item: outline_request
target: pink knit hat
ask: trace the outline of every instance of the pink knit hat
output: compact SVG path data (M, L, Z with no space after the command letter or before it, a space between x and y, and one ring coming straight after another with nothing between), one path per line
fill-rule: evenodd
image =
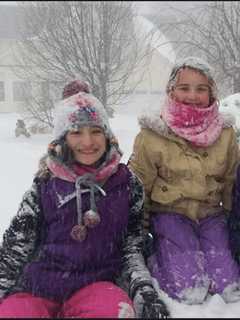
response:
M88 83L81 80L73 80L64 87L62 94L62 98L65 99L80 92L90 93L90 87Z
M70 95L67 99L62 100L55 106L54 115L54 128L53 132L54 136L54 139L60 139L70 130L77 130L82 127L87 126L91 127L96 126L102 128L105 135L110 141L115 137L110 127L107 113L104 107L100 101L93 95L85 92L79 92L73 95L70 94L71 91L67 91Z

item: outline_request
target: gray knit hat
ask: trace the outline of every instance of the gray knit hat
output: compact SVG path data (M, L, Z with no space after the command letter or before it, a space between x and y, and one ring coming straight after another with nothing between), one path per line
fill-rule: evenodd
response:
M179 71L185 68L190 68L198 71L202 74L206 76L209 82L210 87L211 91L211 97L214 101L217 97L217 87L213 77L213 71L210 65L202 59L197 57L191 56L184 58L177 61L173 67L167 84L166 90L167 94L172 90L177 80L177 76Z
M106 137L110 139L110 140L114 138L114 135L110 127L108 116L101 102L94 96L90 94L84 92L80 92L63 100L55 107L54 116L54 139L60 139L70 130L77 130L84 126L96 126L102 128Z

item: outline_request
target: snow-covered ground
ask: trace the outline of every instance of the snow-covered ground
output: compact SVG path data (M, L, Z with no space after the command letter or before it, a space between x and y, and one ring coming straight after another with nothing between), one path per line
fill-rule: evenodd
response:
M39 159L46 150L47 145L51 139L51 135L35 135L30 138L20 137L16 138L14 134L14 130L18 114L0 114L0 148L1 152L0 163L0 193L1 197L0 206L0 237L8 226L12 217L15 215L23 194L31 185L33 176L37 169ZM142 110L142 104L146 109L151 105L155 109L159 104L159 97L156 96L152 97L145 97L145 104L140 97L141 103L130 104L132 102L120 107L114 118L110 120L114 132L119 140L121 148L124 151L123 162L126 162L131 154L134 138L139 129L137 121L137 116ZM173 318L239 318L240 312L240 302L228 304L225 304L221 297L218 295L208 297L204 304L192 306L181 304L173 300L164 294L161 295L167 304ZM240 95L231 97L227 100L228 106L222 107L225 111L229 111L238 112L238 107L234 108L230 106L235 105L236 100L240 100ZM239 120L240 118L240 108L239 110Z
M220 110L223 112L229 112L233 113L236 117L236 124L239 129L240 127L240 93L236 93L236 94L231 95L221 100L220 106Z

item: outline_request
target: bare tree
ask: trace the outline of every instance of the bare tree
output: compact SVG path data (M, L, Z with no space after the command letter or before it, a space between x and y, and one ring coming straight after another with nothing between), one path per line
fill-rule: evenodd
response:
M217 80L225 94L240 92L240 6L240 2L236 1L208 1L200 3L194 10L184 10L179 7L171 7L171 13L175 18L161 24L161 16L158 17L159 25L161 25L165 32L171 34L171 42L177 51L179 56L185 56L190 54L197 55L206 59L215 68Z
M44 121L51 125L52 121L52 110L54 102L54 95L62 89L63 84L72 79L79 77L89 83L94 94L100 99L110 115L112 115L112 106L127 92L133 91L141 79L140 77L130 84L129 79L141 63L147 63L151 57L150 49L151 35L139 35L134 22L135 13L133 3L122 1L94 1L90 2L80 1L46 1L40 2L35 1L18 3L24 12L24 20L21 27L22 38L19 42L16 58L19 66L14 70L20 78L33 82L49 83L51 87L49 91L53 96L45 95L47 99L39 100L38 95L31 96L26 102L29 112L32 112L33 117L39 117L39 121ZM53 83L57 91L52 88Z

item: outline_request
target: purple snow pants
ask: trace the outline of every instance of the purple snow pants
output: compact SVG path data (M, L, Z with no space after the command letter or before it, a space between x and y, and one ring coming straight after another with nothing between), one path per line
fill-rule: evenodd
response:
M153 277L157 279L160 287L163 290L171 297L183 301L187 295L193 296L195 289L196 303L201 303L208 293L217 293L221 294L227 286L238 281L239 277L239 269L236 262L232 258L229 246L226 215L221 213L203 219L197 223L182 215L175 213L154 213L152 216L152 224L155 236L154 253L147 261Z

